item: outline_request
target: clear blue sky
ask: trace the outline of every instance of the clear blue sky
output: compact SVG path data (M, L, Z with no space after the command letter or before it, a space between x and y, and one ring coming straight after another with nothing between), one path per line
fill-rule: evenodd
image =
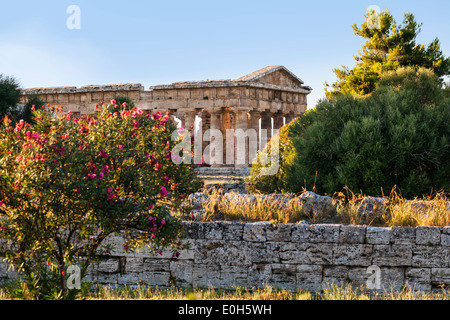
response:
M92 84L141 83L147 88L153 85L185 80L220 79L236 78L268 65L284 65L314 90L309 99L309 108L314 107L317 100L324 96L324 81L331 83L335 80L333 68L343 65L354 66L353 56L362 46L363 40L353 34L352 23L362 24L367 6L373 5L391 10L397 22L401 22L405 11L414 13L418 22L423 22L422 31L418 39L420 43L427 43L438 37L445 55L450 55L450 0L342 1L287 1L281 0L259 1L136 1L56 0L26 1L16 0L0 2L0 73L16 76L23 88L54 86L80 86ZM69 5L78 5L81 10L81 30L69 30L66 26L67 15L66 10Z

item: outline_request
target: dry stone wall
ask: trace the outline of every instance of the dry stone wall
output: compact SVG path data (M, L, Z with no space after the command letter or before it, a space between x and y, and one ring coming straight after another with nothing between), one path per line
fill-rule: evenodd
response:
M267 222L248 223L240 222L195 222L183 222L190 248L182 252L178 258L173 258L170 252L164 252L160 255L144 250L134 253L123 251L121 236L114 236L107 239L115 247L104 261L92 266L84 280L107 285L132 285L143 284L162 287L174 285L181 287L202 287L227 288L240 287L255 288L267 285L292 290L309 290L313 292L320 292L332 283L352 282L355 287L366 287L376 274L368 267L379 269L379 286L372 289L382 293L391 290L401 290L405 285L424 292L439 290L442 285L450 286L450 227L393 227L389 228L349 225L315 224L271 224ZM18 276L6 269L4 262L0 268L3 281Z

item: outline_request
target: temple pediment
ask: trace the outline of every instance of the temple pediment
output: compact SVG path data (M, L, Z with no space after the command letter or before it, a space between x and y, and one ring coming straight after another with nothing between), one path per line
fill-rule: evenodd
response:
M243 81L248 82L257 82L265 84L273 85L281 87L294 88L304 88L303 84L304 82L283 66L268 66L239 78L234 80L235 81L239 82Z

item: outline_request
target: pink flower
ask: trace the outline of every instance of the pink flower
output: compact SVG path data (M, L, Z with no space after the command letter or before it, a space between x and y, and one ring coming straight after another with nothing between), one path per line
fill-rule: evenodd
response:
M0 206L1 206L5 203L3 201L0 201Z
M106 165L102 168L102 173L107 174L109 174L110 170L109 171L109 167L110 166Z
M148 207L149 209L153 209L154 206L153 205L149 205Z
M157 113L151 116L152 121L153 120L157 120L161 118L161 113L159 110Z
M108 193L107 200L112 200L114 198L114 194L113 193L110 193L109 195Z
M164 226L166 222L165 221L163 218L160 223L162 227L163 226Z
M101 150L99 153L99 155L103 158L108 158L109 156L110 155L106 152L104 151L106 150Z
M123 149L123 145L121 144L119 144L118 147L119 150L122 150Z
M167 189L163 186L161 186L160 192L160 196L163 197L167 195L168 194Z
M110 187L106 190L110 193L111 193L115 190L111 187Z
M116 104L116 100L112 99L114 100L111 100L111 104L115 105Z
M123 107L126 107L127 105L127 103L125 101L123 104Z

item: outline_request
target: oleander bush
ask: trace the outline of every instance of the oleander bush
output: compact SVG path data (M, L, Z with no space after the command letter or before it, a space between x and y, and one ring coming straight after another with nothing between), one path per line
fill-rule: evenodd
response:
M188 195L200 188L200 182L196 177L190 164L177 165L172 159L181 155L171 153L178 140L172 141L172 134L176 128L170 123L168 114L144 114L141 109L124 107L114 101L110 104L97 106L97 113L92 116L78 118L57 108L46 106L34 108L34 126L22 120L13 125L7 116L0 127L0 230L1 250L6 260L22 274L23 280L18 291L27 292L28 296L41 299L60 298L73 298L77 291L67 289L67 267L71 265L80 266L83 276L90 263L112 249L103 245L104 241L109 235L121 232L125 240L123 245L126 250L132 250L146 246L157 253L168 247L177 255L182 246L183 231L179 223L180 205Z

